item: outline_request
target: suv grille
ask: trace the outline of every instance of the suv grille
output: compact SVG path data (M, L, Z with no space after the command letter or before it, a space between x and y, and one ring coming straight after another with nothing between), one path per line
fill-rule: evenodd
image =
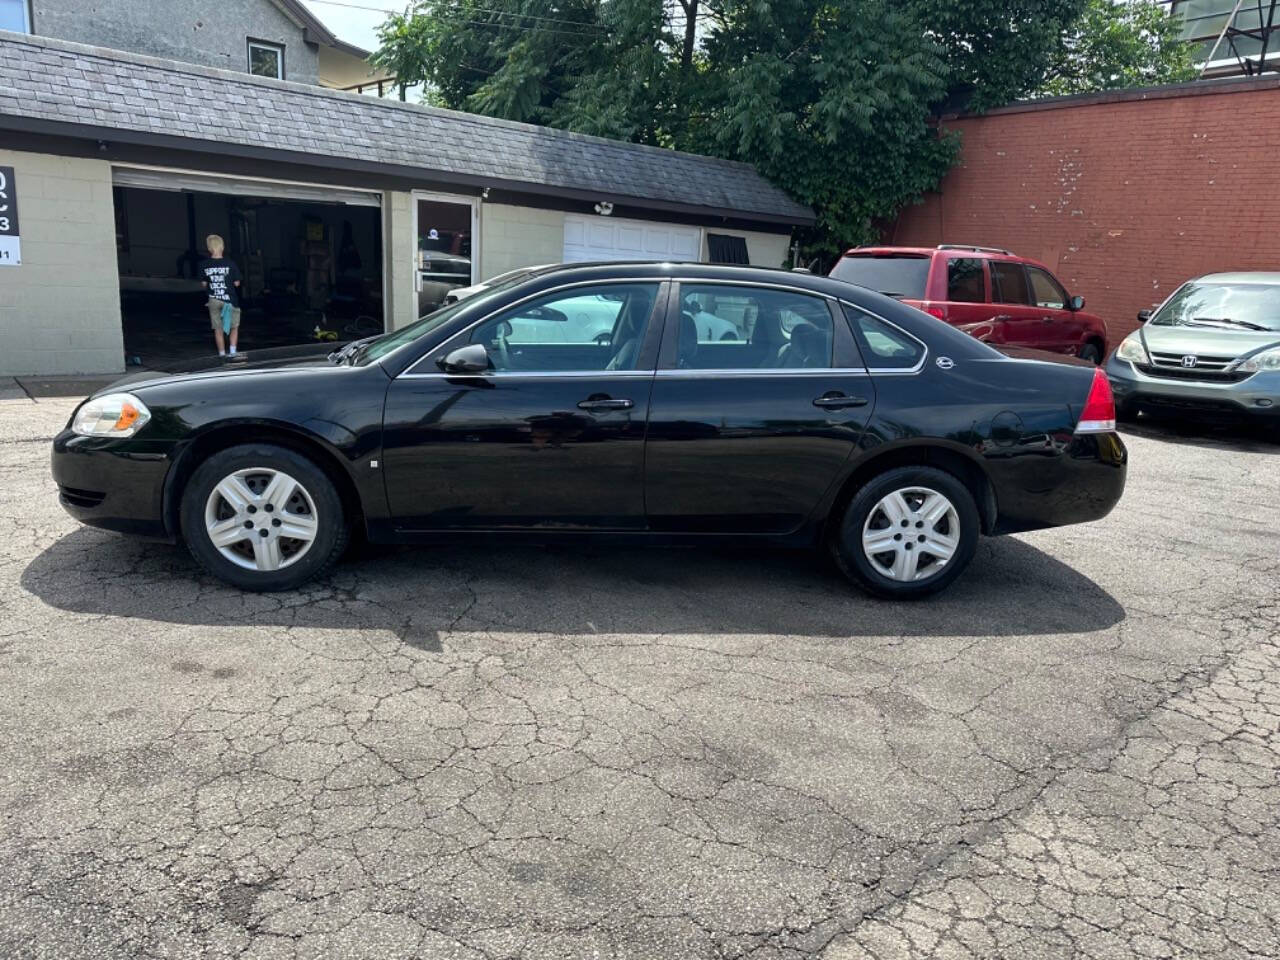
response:
M1209 382L1238 382L1248 378L1251 374L1232 371L1225 369L1237 358L1205 355L1195 355L1195 366L1187 366L1183 364L1184 357L1189 355L1157 352L1153 351L1150 355L1152 361L1151 365L1138 364L1138 368L1144 373L1150 376L1167 379Z

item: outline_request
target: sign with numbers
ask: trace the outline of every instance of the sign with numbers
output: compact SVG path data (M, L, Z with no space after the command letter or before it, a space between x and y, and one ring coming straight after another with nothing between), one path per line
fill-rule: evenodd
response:
M0 166L0 266L17 266L21 264L21 256L16 186L13 167Z

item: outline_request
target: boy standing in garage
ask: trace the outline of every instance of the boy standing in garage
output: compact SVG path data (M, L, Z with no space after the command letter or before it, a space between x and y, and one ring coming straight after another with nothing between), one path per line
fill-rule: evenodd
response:
M235 262L224 257L225 243L219 235L212 234L205 238L210 257L199 264L199 271L209 296L207 306L212 327L220 356L236 356L241 311L239 293L241 274ZM230 340L229 352L224 338L228 333Z

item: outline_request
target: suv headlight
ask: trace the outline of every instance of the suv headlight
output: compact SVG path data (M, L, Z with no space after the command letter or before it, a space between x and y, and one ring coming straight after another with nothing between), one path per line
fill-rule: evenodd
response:
M1150 361L1146 350L1143 344L1139 333L1135 331L1125 338L1117 348L1115 356L1119 360L1149 365Z
M75 414L71 427L74 433L85 436L123 438L133 437L151 418L149 410L141 400L129 393L114 393L91 399L83 404Z
M1254 373L1265 371L1280 371L1280 348L1273 348L1238 361L1229 368L1236 372Z

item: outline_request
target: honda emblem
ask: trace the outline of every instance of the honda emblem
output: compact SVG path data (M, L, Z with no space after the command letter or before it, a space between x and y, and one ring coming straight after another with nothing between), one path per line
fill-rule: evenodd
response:
M1198 360L1197 356L1193 355L1184 355L1181 359L1181 365L1186 368L1193 368L1197 366Z

